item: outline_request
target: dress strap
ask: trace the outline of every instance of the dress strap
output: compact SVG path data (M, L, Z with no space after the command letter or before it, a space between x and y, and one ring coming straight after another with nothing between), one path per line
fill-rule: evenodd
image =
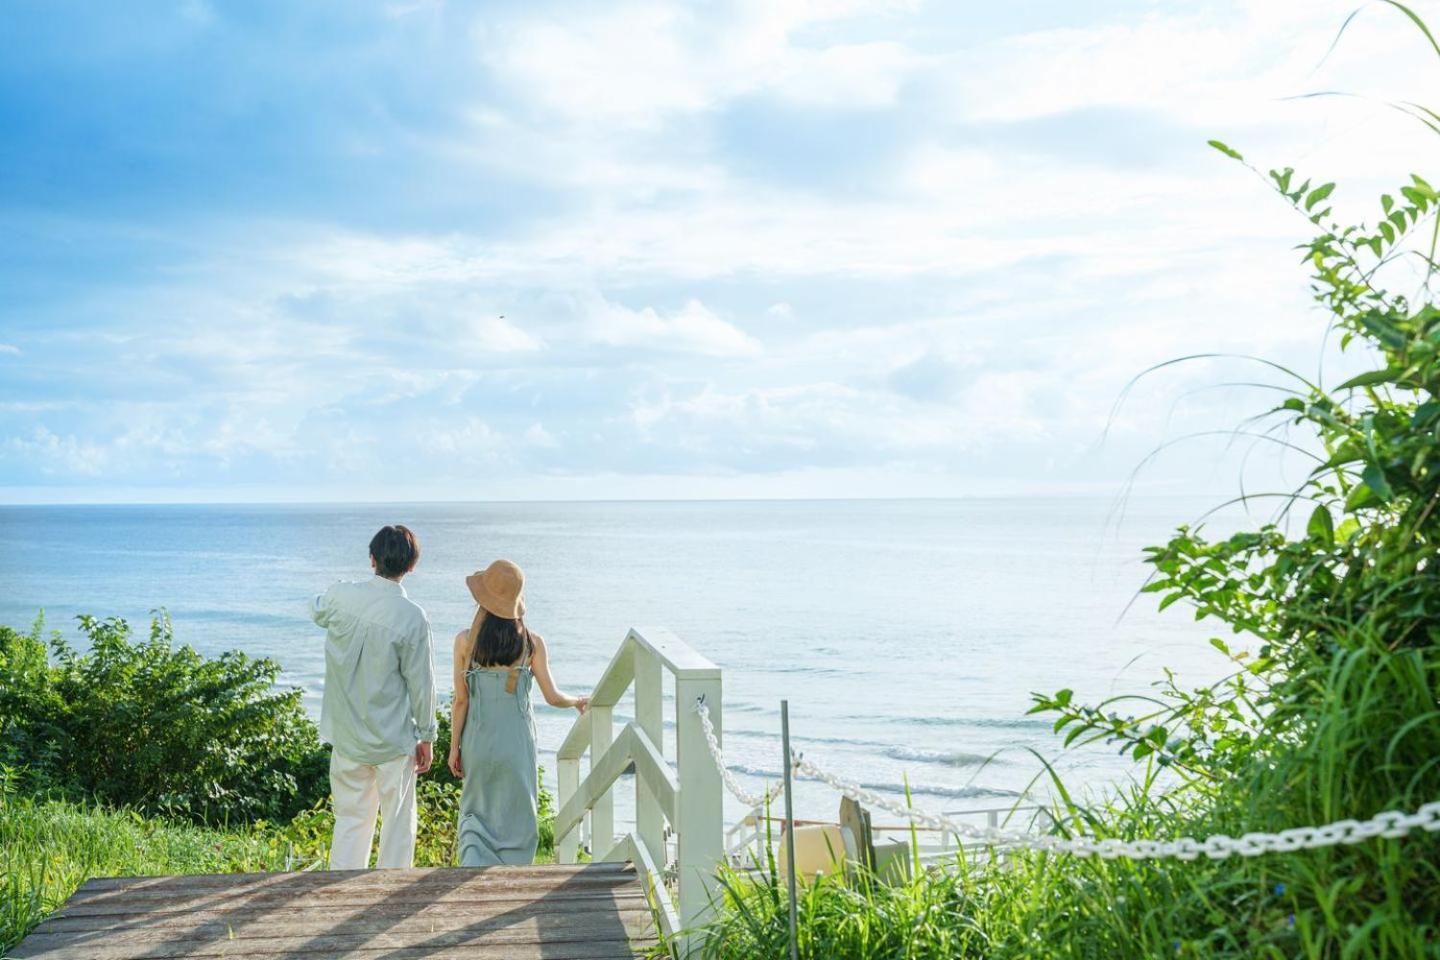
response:
M506 693L514 693L518 687L518 682L520 671L529 667L533 649L528 633L523 642L521 659L509 668L506 686Z

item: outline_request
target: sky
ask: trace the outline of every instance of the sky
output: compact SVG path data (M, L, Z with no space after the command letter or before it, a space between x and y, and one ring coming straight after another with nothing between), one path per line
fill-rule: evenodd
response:
M1197 353L1246 353L1333 374L1365 361L1333 355L1294 250L1311 229L1251 172L1205 145L1219 137L1255 162L1341 182L1333 199L1341 216L1373 217L1377 193L1435 166L1437 137L1386 105L1435 90L1440 60L1401 13L1378 0L901 2L886 0L516 2L201 0L93 3L7 0L0 16L0 502L572 499L997 495L1231 490L1247 468L1278 484L1295 480L1293 466L1218 434L1275 400L1273 391L1224 386L1259 378L1245 361L1201 360L1147 376L1116 405L1131 379L1156 362ZM1415 10L1440 25L1440 3L1417 0Z

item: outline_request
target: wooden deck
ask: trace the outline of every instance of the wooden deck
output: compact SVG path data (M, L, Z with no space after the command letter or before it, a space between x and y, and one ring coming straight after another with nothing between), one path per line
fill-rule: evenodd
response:
M439 960L620 960L655 942L653 921L637 871L625 863L564 866L250 874L91 879L14 950L13 957L53 960L123 960L225 957L392 960L435 957Z

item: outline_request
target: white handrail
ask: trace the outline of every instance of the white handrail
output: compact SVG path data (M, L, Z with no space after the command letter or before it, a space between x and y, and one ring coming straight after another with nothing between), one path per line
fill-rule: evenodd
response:
M672 936L705 923L715 894L716 870L724 855L722 780L710 758L707 731L692 705L701 700L709 705L707 718L716 737L721 729L721 669L666 629L629 630L592 692L589 710L577 718L557 752L558 808L555 824L557 860L564 864L578 861L580 834L588 816L591 854L596 860L630 860L645 877L665 933ZM613 811L614 783L633 765L635 773L636 829L616 838ZM674 679L675 765L664 759L664 678L667 671ZM633 686L635 693L635 720L615 731L612 710ZM664 841L667 822L677 842L673 865ZM581 778L580 761L589 753L589 771Z

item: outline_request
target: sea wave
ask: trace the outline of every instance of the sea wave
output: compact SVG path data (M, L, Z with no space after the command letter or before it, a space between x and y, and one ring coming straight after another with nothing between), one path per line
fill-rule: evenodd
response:
M999 788L973 785L955 786L932 785L912 783L907 787L911 796L930 796L951 799L1018 797L1020 792ZM732 773L759 778L771 783L779 781L783 776L778 768L733 763L726 765ZM899 795L904 795L907 789L906 784L899 782L862 782L857 784L865 789Z
M928 726L1042 731L1049 732L1053 727L1053 721L1035 717L973 717L935 716L888 717L869 715L852 715L842 718L849 721L871 722L920 726Z
M898 761L934 764L953 767L970 767L990 765L1004 765L1009 762L993 754L984 754L962 751L931 750L904 746L887 748L883 755Z

